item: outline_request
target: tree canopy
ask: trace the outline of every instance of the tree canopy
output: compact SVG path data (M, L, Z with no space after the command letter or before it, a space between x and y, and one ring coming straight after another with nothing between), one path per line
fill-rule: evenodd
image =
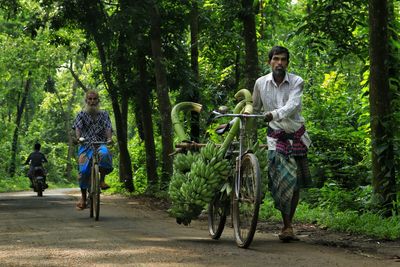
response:
M42 150L49 155L49 177L56 182L74 182L77 175L71 122L82 106L83 93L89 88L96 88L101 94L102 108L110 110L118 142L114 149L117 169L112 175L128 191L157 192L166 188L172 173L173 132L170 113L175 104L184 101L194 101L203 105L205 112L187 122L193 138L202 142L208 141L207 112L221 105L234 106L233 95L242 88L251 90L256 78L269 72L268 51L274 45L283 45L290 50L290 71L300 75L305 79L304 113L313 143L310 160L316 188L332 182L348 190L371 185L379 207L393 210L393 206L399 207L399 176L396 170L399 164L398 142L400 135L399 126L399 20L400 0L373 1L294 0L246 0L238 1L216 0L155 1L99 0L0 0L0 71L1 83L0 98L1 136L0 175L5 179L25 175L19 167L37 141L42 142Z

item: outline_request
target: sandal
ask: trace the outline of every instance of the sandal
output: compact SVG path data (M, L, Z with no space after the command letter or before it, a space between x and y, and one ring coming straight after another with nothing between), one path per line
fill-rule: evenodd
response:
M296 238L294 234L293 229L294 228L290 227L284 230L283 229L279 235L278 235L280 240L284 242L288 242L293 241L297 239L298 240L298 238Z
M100 182L100 187L102 190L106 190L110 188L110 186L104 182L102 182L101 184Z
M85 202L81 200L76 204L76 208L79 210L83 210L86 209L87 206Z

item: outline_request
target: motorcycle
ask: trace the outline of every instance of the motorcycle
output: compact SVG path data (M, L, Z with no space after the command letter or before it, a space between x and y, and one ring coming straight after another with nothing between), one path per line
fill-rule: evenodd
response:
M43 195L43 191L47 188L45 180L45 172L43 168L44 167L34 167L32 178L32 183L34 192L37 192L37 196L42 197Z

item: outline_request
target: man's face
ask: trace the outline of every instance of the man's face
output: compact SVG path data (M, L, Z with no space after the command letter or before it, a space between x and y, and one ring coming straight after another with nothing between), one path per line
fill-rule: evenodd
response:
M87 111L90 112L96 112L98 111L99 101L99 96L97 94L93 93L89 93L86 97L85 101L87 106Z
M286 53L281 53L283 54L274 54L272 58L269 62L270 65L273 73L276 75L282 76L285 75L287 67L288 67L288 61Z

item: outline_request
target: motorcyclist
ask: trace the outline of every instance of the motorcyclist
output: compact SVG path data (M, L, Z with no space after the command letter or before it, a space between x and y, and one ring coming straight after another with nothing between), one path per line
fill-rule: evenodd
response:
M46 157L45 156L42 152L40 152L41 147L40 143L35 143L34 147L34 151L29 155L24 164L27 165L29 164L30 166L27 176L29 177L31 183L30 187L33 188L33 182L32 180L35 174L35 168L38 167L42 169L44 177L44 180L45 188L48 188L48 184L46 182L46 171L44 167L43 168L43 163L47 163L48 162Z

